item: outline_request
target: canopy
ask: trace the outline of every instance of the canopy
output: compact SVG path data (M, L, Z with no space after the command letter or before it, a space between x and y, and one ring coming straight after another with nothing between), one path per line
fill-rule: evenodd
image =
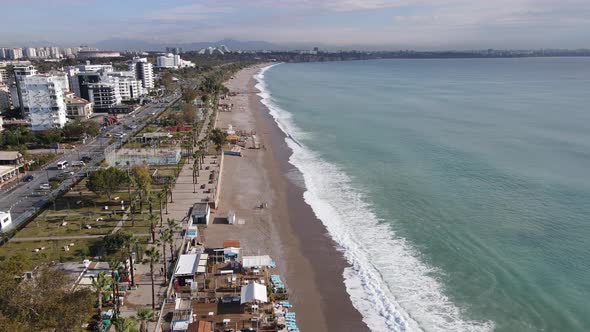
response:
M268 302L266 286L256 283L252 283L247 285L242 286L241 291L241 304L254 302L258 301L264 303Z
M272 261L269 255L263 255L261 256L243 256L242 259L242 265L244 268L263 267L271 266L272 265Z
M198 260L199 254L187 254L185 255L181 255L178 262L174 275L175 277L180 276L192 276L196 272L198 264Z

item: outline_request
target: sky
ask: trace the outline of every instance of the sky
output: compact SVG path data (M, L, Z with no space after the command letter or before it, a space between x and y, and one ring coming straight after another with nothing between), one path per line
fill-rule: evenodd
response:
M295 45L303 43L316 43L332 47L364 46L385 49L466 49L590 48L590 0L202 0L198 1L166 0L0 0L0 7L3 13L0 23L0 45L7 46L36 41L46 41L63 45L91 44L98 41L116 38L127 38L153 42L177 43L211 41L229 38L245 41L267 41L284 45Z

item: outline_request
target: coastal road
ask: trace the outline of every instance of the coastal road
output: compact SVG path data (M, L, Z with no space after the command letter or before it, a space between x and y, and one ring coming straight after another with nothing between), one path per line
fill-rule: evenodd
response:
M124 138L132 136L144 126L146 118L154 115L158 115L178 99L175 97L168 97L167 102L146 105L120 119L119 124L110 127L95 138L90 139L86 144L82 144L60 156L58 158L41 169L36 171L27 172L26 175L31 175L35 178L29 182L22 182L23 175L20 175L14 184L0 191L0 211L10 211L13 220L32 208L41 206L45 201L49 192L41 190L40 186L45 183L48 183L50 178L60 175L65 170L58 170L56 167L57 162L63 160L68 161L71 166L73 161L79 161L84 156L92 158L91 164L96 163L104 159L104 150L114 138L104 137L108 132L114 137L120 134L125 134ZM66 171L78 172L81 168L69 166Z

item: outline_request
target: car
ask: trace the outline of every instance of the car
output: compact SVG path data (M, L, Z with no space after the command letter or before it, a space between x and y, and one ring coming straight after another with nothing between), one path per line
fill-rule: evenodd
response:
M76 166L80 167L81 166L85 166L85 162L81 160L79 161L74 161L72 162L72 166Z
M70 171L65 170L62 175L73 176L75 173L76 172Z
M108 133L104 135L106 136L104 137L108 138L112 137L112 134L110 133Z
M48 183L45 183L41 184L39 188L43 190L49 190L51 189L51 185Z
M34 176L32 175L28 175L23 178L23 182L31 182L34 178Z

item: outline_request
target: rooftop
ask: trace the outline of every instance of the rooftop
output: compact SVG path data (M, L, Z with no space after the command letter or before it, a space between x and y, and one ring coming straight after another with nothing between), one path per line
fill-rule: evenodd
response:
M16 151L0 151L0 160L8 160L12 161L22 157L22 154L20 152Z

